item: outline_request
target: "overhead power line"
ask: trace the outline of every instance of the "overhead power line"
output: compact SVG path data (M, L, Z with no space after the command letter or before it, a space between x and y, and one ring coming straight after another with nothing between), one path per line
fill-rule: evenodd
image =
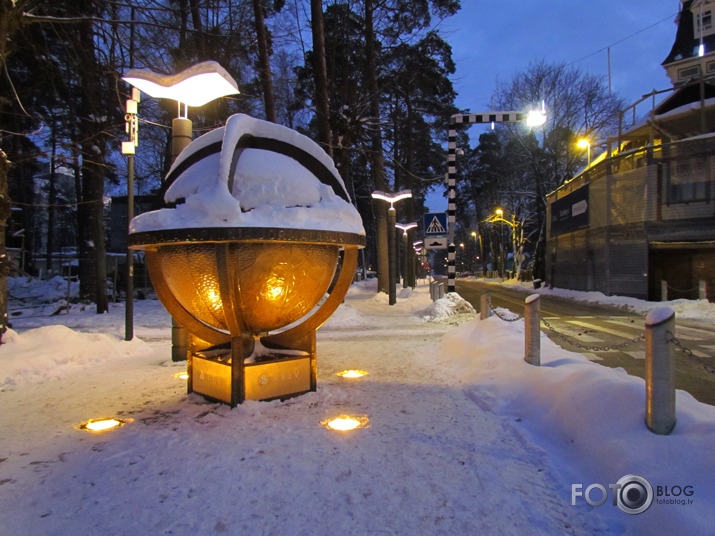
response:
M568 63L567 66L574 64L589 58L620 44L637 35L668 20L672 20L678 13L674 13L648 26L636 31L629 35L623 38L586 55Z

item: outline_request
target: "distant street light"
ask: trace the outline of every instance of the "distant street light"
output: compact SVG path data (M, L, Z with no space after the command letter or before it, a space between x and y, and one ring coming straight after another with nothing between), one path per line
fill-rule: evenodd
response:
M218 98L239 93L236 81L216 61L206 61L194 65L177 74L171 75L158 74L146 69L131 69L125 73L123 80L154 98L165 98L178 101L178 117L172 120L172 156L174 160L192 141L192 123L188 117L188 106L198 107ZM183 361L187 359L188 339L186 330L172 318L172 361Z
M388 193L380 191L376 191L371 194L372 198L388 202L390 203L390 207L388 211L388 242L389 272L388 276L389 282L389 305L394 305L396 302L396 274L397 270L396 263L396 245L395 241L396 219L396 211L393 205L398 201L412 197L412 190L405 190L395 193Z
M411 223L405 224L396 223L395 226L403 231L403 288L407 288L408 286L409 272L409 268L411 260L411 256L408 247L409 246L408 239L408 231L417 227L416 221Z
M577 146L582 149L587 149L587 157L588 167L590 167L591 161L591 144L589 140L585 138L580 138L577 143Z

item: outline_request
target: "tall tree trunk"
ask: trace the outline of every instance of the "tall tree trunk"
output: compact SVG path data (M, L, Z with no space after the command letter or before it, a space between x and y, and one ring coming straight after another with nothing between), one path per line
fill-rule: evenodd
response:
M81 166L82 197L78 212L82 216L79 222L81 232L79 248L80 258L80 297L90 298L95 301L98 314L109 311L106 288L106 252L103 215L103 203L104 191L103 156L101 150L102 125L98 123L101 112L101 75L97 63L92 22L88 20L80 23L80 42L83 52L83 67L80 71L79 75L82 92L80 107L79 137L82 157ZM85 3L82 13L91 13Z
M259 74L264 96L265 113L267 121L277 123L274 95L272 81L272 74L270 68L270 64L267 33L264 18L264 12L261 0L253 0L253 6L258 44L259 58Z
M371 139L371 165L375 188L382 191L386 190L385 170L380 120L380 96L377 83L377 45L375 39L373 12L374 7L373 0L365 0L366 85L370 96L371 119L374 123ZM379 292L389 293L389 267L388 248L387 207L384 201L375 201L374 208L376 219L378 288Z
M199 0L190 0L190 7L192 19L192 23L195 30L194 34L196 47L197 47L197 55L200 62L208 59L206 56L206 46L203 25L201 20L200 5Z
M333 154L330 123L329 118L329 98L327 82L327 71L322 4L322 0L311 0L311 22L313 43L315 94L319 141L325 150L332 158Z
M8 192L8 172L9 164L5 154L0 148L0 343L2 343L2 337L8 326L7 289L7 277L10 272L10 263L6 251L5 237L6 231L6 223L10 216L11 212L11 207Z
M46 271L49 277L52 269L52 258L54 250L54 239L56 231L55 227L56 211L55 205L56 201L56 136L55 138L56 124L53 119L51 134L51 160L50 162L48 216L46 248Z

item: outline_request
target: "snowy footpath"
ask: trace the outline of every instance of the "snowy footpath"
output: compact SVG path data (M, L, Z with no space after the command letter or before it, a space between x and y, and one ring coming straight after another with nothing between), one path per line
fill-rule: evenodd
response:
M118 304L105 316L74 306L68 315L16 319L0 350L0 534L17 535L392 535L711 534L715 519L715 409L677 392L677 426L670 436L655 436L644 426L644 381L563 350L542 336L542 367L532 367L523 361L523 321L507 323L495 317L479 322L470 306L452 294L432 305L426 287L401 292L394 307L369 284L352 286L345 303L318 333L318 391L283 402L247 402L234 409L185 393L185 382L177 377L184 365L170 362L169 317L156 300L136 302L135 340L123 342L124 309ZM643 513L632 516L613 505L611 485L629 473L644 476L654 488L653 504ZM81 422L109 415L129 421L119 429L98 434L78 429ZM367 426L347 432L334 432L320 423L343 414L368 419ZM356 380L336 375L344 369L361 369L370 373ZM590 499L572 493L573 485Z

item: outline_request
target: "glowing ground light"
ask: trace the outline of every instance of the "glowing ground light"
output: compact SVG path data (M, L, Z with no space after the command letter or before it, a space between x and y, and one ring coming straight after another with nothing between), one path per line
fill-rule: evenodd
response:
M352 370L347 370L337 373L338 376L351 379L355 378L359 378L369 374L368 372L362 370L358 370L350 369Z
M84 423L78 427L82 430L87 430L97 432L105 431L117 428L125 424L127 421L111 418L106 418L102 419L91 419Z
M183 380L188 380L189 376L187 372L179 372L174 374L174 377Z
M365 416L354 416L340 415L342 416L321 422L322 425L332 430L339 431L348 431L360 428L365 428L369 426L369 419Z

